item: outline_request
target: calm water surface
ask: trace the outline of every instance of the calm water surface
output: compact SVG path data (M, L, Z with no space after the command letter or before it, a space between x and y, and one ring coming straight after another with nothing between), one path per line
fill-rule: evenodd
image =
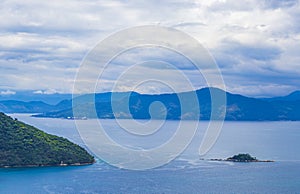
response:
M249 153L260 159L269 159L277 161L273 163L246 163L216 162L199 160L198 149L208 122L201 122L196 135L187 149L176 159L167 165L154 169L142 171L135 171L120 169L109 165L99 160L94 165L77 167L56 167L34 168L0 169L0 193L300 193L300 122L225 122L219 138L214 146L203 158L225 158L238 153ZM117 142L128 147L151 148L159 145L171 137L178 123L177 121L167 121L158 134L148 137L147 141L136 136L130 136L120 129L113 120L99 120L105 128L107 133ZM78 144L84 146L75 126L74 121L70 120L41 118L33 118L23 114L14 114L13 117L37 127L49 133L65 137ZM86 124L89 125L89 120L85 120Z

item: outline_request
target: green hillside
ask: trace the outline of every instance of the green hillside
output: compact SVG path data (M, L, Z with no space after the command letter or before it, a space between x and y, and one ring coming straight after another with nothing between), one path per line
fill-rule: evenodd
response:
M64 138L48 134L34 127L13 119L0 112L0 167L17 167L40 166L53 166L76 165L90 164L94 162L94 158L86 150Z

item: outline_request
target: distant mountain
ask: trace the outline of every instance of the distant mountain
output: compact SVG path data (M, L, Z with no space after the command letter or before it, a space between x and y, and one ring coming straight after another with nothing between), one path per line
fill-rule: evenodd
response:
M270 101L300 101L300 91L295 91L290 94L286 96L278 97L268 98L264 98L261 100Z
M76 165L91 164L94 162L94 158L86 150L64 138L48 134L32 126L26 124L10 117L0 112L0 168L5 167L22 167L45 166L55 166Z
M180 119L195 120L199 119L204 120L210 120L212 112L211 107L211 92L218 96L226 95L227 99L226 110L226 120L255 121L262 121L267 120L271 121L278 120L300 120L300 101L294 101L288 100L284 101L280 100L267 100L251 98L236 94L232 94L216 88L205 88L196 91L197 96L200 106L200 116L197 110L198 110L194 103L189 101L190 92L175 94L161 94L157 95L141 94L134 92L128 93L113 93L114 97L112 102L111 101L112 93L89 94L77 97L74 100L78 106L67 108L63 110L47 112L35 116L42 117L67 118L74 118L73 111L74 110L79 114L75 115L79 118L105 118L110 119L115 118L129 119L127 118L144 119L150 119L149 107L154 102L160 102L165 106L160 108L155 109L152 115L152 119L163 119L176 120ZM215 113L214 118L220 117L224 108L220 106L216 108L220 111ZM181 105L178 95L185 101L185 110L181 110ZM125 97L130 93L129 103L127 102ZM90 111L96 107L96 114ZM72 104L71 100L64 102L67 104ZM115 105L114 111L112 110L111 103ZM126 110L129 106L129 112ZM93 103L93 99L95 99L95 103Z
M285 100L294 101L299 101L300 99L300 91L296 91L294 92L293 92L287 96L286 95Z
M26 102L35 101L42 101L48 104L53 105L57 104L58 103L63 100L70 99L72 98L72 94L63 94L57 93L49 94L40 92L32 91L17 91L16 93L12 92L12 94L7 94L5 95L0 93L0 101L9 101L7 100L22 101Z
M46 112L55 111L66 109L71 107L72 105L71 101L68 100L64 100L55 105L53 105L47 104L41 101L31 101L27 102L21 101L12 100L9 100L5 101L0 101L0 110L1 112L10 113L42 113Z

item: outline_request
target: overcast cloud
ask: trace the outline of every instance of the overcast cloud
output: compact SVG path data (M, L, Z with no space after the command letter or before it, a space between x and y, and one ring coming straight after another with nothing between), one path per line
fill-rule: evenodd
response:
M220 68L228 91L256 97L284 95L295 90L300 90L300 54L300 3L296 0L247 0L243 1L227 0L190 1L186 0L146 1L94 1L61 1L57 0L47 1L30 0L26 1L10 0L0 2L0 95L12 95L19 90L49 91L67 93L72 91L73 84L76 73L84 57L98 42L113 33L128 27L152 24L176 28L183 31L194 37L206 47L215 59ZM178 61L176 57L165 52L167 60L190 77L195 87L204 87L206 84L200 75L198 80L196 70L191 69L187 63ZM116 60L104 77L103 83L112 83L111 75L115 75L120 66L130 66L130 57L136 57L130 53L122 59ZM140 90L144 92L167 92L148 86ZM123 87L119 90L126 90L130 87ZM136 52L138 56L145 52ZM147 67L147 72L151 71L151 68ZM153 72L157 71L154 65ZM149 52L145 56L149 58ZM176 80L172 81L176 84Z

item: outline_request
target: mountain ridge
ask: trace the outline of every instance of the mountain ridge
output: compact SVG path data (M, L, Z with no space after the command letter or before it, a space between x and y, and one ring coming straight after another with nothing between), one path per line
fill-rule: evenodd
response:
M271 101L296 101L300 100L300 91L296 90L297 91L294 91L287 95L283 96L268 98L261 98L262 100Z
M125 92L113 93L109 92L105 93L87 94L75 98L73 102L76 100L78 106L68 108L64 110L54 111L43 113L35 116L40 117L67 118L79 119L82 118L94 118L111 119L115 118L128 119L132 118L137 119L160 119L177 120L181 119L190 120L208 120L212 118L218 118L218 115L212 115L211 104L211 93L215 93L215 95L226 95L227 99L225 120L240 121L265 121L288 120L300 120L300 100L290 101L288 98L285 102L283 97L279 100L268 100L248 97L238 94L233 94L217 88L203 88L196 91L191 91L196 93L200 107L200 114L197 112L194 104L185 103L186 107L189 111L181 113L180 102L178 96L187 96L192 92L185 92L177 94L173 93L165 94L156 94L152 95L148 94L140 94L136 92ZM165 109L159 107L154 114L150 115L149 110L152 103L157 101L161 102L165 107ZM113 111L111 104L112 103L111 98L114 95L113 101L115 109ZM125 96L130 93L129 101L127 103ZM96 106L96 115L91 110ZM78 114L74 116L73 110L76 110ZM221 111L214 114L221 114ZM126 110L129 106L129 112ZM72 101L68 101L69 105Z

